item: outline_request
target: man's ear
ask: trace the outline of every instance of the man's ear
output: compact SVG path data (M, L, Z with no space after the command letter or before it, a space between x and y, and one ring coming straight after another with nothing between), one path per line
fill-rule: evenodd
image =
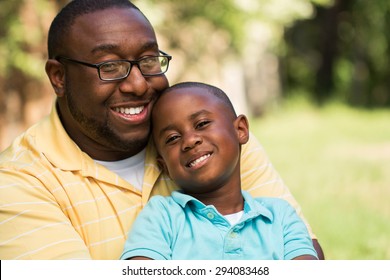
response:
M65 70L63 65L58 61L54 59L49 59L46 63L45 69L48 77L57 96L60 97L64 96L65 90Z
M237 132L238 137L240 144L245 144L248 142L249 138L249 123L247 117L244 115L240 115L235 119L234 124L234 126Z

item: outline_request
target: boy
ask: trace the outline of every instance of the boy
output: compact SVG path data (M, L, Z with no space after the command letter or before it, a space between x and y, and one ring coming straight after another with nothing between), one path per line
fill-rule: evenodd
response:
M240 171L240 147L249 140L248 120L244 115L237 116L230 101L224 92L215 87L200 83L187 82L175 85L165 91L157 101L152 112L153 138L159 155L158 161L161 166L180 187L182 191L174 191L170 197L154 196L137 218L130 232L121 259L146 259L318 259L305 225L298 216L293 208L284 200L273 198L253 198L247 193L241 190Z

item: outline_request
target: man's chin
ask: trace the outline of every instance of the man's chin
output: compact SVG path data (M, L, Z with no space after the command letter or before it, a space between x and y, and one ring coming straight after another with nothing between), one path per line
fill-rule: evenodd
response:
M131 136L125 137L127 138L122 137L118 139L113 144L118 148L126 152L131 152L135 154L139 152L144 149L147 145L149 140L149 134L142 136L137 135L137 137L135 136Z

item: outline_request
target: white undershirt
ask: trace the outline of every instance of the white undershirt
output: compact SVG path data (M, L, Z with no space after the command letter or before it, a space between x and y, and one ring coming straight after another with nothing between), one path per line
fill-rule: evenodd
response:
M145 160L146 150L144 150L137 154L129 158L123 160L117 161L103 161L95 160L95 162L100 164L104 166L111 171L117 174L122 178L131 184L139 190L142 190L143 181L144 173Z
M111 171L117 174L122 178L134 186L137 190L142 190L143 181L144 175L144 171L146 150L144 149L139 153L129 158L123 160L117 161L105 161L95 160L95 162L100 164L104 166ZM225 215L224 216L229 222L232 226L238 223L241 218L244 212L242 211L236 213Z
M229 222L232 226L233 226L238 223L242 216L244 212L243 210L241 211L236 213L225 215L224 216Z

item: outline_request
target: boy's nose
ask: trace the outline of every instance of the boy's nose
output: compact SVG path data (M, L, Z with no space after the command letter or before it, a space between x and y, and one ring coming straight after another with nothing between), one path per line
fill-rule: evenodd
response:
M187 151L202 143L202 139L201 136L195 133L191 133L191 135L188 135L184 137L182 148L183 151Z

